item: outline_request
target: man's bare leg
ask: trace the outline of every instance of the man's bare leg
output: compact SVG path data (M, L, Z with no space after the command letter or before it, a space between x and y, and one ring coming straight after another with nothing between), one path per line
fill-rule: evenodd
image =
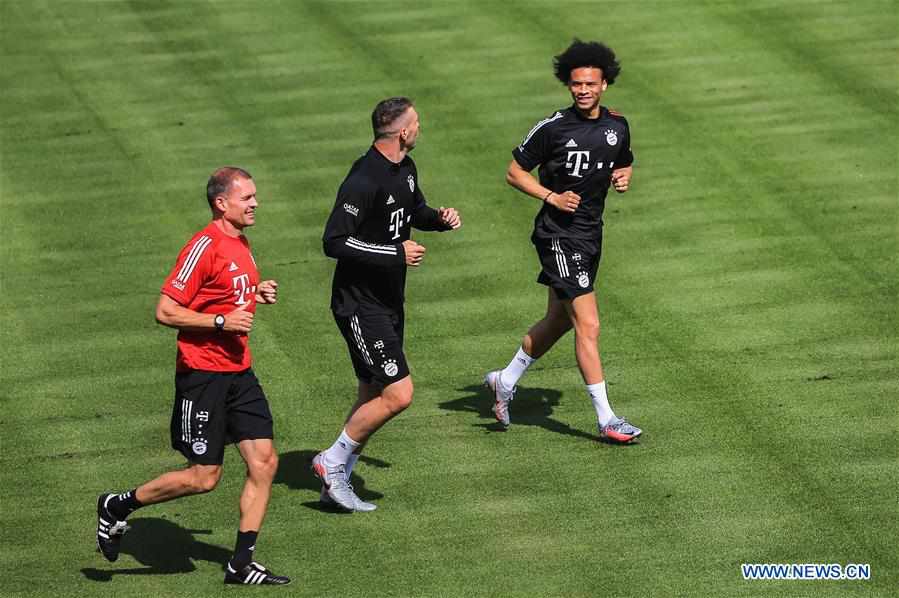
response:
M239 504L240 518L234 554L228 566L229 573L234 574L244 570L252 562L257 540L266 512L271 493L271 487L278 467L278 458L271 439L249 439L238 442L238 448L247 468L245 484L241 494Z
M509 404L513 398L515 389L519 380L533 363L551 349L554 344L571 329L571 323L563 303L552 289L548 288L547 308L543 318L530 327L522 340L520 347L507 366L503 369L490 372L485 376L484 384L494 392L494 404L493 408L497 421L507 428L510 424Z
M240 530L245 531L254 530L258 531L262 525L266 512L271 493L271 489L278 465L278 458L271 439L253 439L241 441L238 446L241 455L247 466L247 477L240 498Z
M317 455L313 460L313 470L323 482L327 495L345 509L360 511L374 510L376 506L362 501L355 494L350 483L346 465L351 461L355 464L359 452L373 434L391 419L411 405L414 390L411 377L407 376L382 388L378 385L360 382L357 401L351 410L344 428L335 443L328 449Z
M215 488L221 476L222 469L221 465L203 465L194 463L181 470L171 471L143 484L136 489L118 494L101 494L98 498L97 547L108 561L116 561L119 555L121 536L128 530L125 520L132 512L144 506L168 501L184 496L205 493Z
M598 425L601 438L620 443L628 443L640 435L642 431L616 415L610 405L599 350L600 324L595 292L576 297L565 305L575 331L575 349L578 365L589 395L597 414Z
M575 332L575 349L577 362L585 384L589 385L601 383L604 379L602 366L598 346L600 330L600 324L595 294L591 292L577 297L572 300L563 302L572 326Z
M548 288L546 313L543 318L531 326L523 338L518 352L506 368L500 371L498 378L503 389L510 391L514 390L516 384L533 362L541 357L551 349L557 341L571 329L572 325L563 301L559 299L553 289Z
M378 382L366 382L359 380L357 392L357 400L351 409L345 421L345 425L349 422L352 417L361 406L367 403L381 394L383 388ZM365 445L363 441L356 446L347 459L345 466L347 479L350 479L352 472Z

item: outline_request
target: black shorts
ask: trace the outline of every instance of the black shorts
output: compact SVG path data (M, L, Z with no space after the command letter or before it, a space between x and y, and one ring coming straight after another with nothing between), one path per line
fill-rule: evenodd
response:
M273 422L267 399L252 369L239 372L216 372L193 370L175 373L175 400L170 428L172 447L183 454L190 462L207 465L220 465L223 461L225 445L251 439L273 439Z
M380 314L362 314L358 312L349 317L334 315L335 320L347 344L354 370L358 379L366 384L376 381L385 386L400 380L410 374L403 350L404 319L402 315Z
M593 292L601 254L601 239L598 241L554 237L550 238L532 238L542 266L537 282L551 287L559 299L572 299L578 296Z

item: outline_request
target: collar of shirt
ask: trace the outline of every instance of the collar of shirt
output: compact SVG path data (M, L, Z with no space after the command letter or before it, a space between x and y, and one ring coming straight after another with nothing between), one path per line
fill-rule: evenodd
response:
M399 163L394 163L385 156L373 145L369 149L369 154L374 156L374 160L388 170L393 173L397 172L403 165L407 164L410 159L408 155L404 156L403 160Z
M608 111L605 106L600 106L600 109L598 117L594 119L583 116L577 109L576 105L573 103L570 109L577 119L586 122L597 122L603 119L607 115Z

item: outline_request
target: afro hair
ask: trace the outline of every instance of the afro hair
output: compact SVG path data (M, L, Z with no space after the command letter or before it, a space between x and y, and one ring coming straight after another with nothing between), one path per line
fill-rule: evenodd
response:
M554 74L564 85L569 83L571 70L583 67L593 67L601 69L604 80L611 86L620 72L620 66L612 49L600 42L584 42L575 38L570 46L562 53L554 57Z

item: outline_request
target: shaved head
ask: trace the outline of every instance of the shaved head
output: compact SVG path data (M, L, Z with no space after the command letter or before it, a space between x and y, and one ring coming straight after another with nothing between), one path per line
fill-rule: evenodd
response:
M413 105L412 101L408 98L404 97L394 97L383 100L377 104L372 114L372 126L375 140L390 136L407 123L400 122L403 116Z

